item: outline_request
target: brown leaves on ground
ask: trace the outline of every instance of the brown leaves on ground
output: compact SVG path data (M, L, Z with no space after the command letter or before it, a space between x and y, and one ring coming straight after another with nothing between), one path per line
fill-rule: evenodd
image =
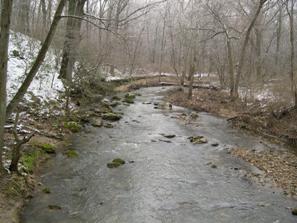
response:
M235 102L231 101L227 93L210 89L195 89L193 92L193 96L191 100L187 99L187 92L178 91L174 92L170 92L167 97L167 100L176 105L193 109L197 111L201 111L208 112L229 118L235 116L245 108L244 104L238 101Z
M264 178L270 179L276 186L282 188L286 194L293 196L297 196L297 156L289 151L262 151L258 152L253 150L250 150L239 148L232 150L231 154L244 160L250 163L256 167L264 172Z
M176 78L174 77L165 77L163 76L160 78L157 76L153 77L148 77L133 81L130 82L126 84L120 86L115 89L117 91L122 92L126 92L136 90L143 87L151 87L158 86L162 85L159 83L163 82L172 83L177 83Z

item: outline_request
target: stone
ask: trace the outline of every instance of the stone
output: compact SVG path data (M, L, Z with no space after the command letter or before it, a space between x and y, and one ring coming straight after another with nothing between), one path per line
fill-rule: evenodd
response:
M106 113L102 115L102 117L104 120L113 121L119 121L122 117L121 115L114 113Z
M110 168L117 168L125 164L126 162L123 160L119 158L115 159L111 161L113 162L107 163L107 167Z
M121 100L120 97L119 97L115 95L115 96L112 97L112 101L117 101Z
M43 188L42 192L46 194L50 194L51 192L49 188Z
M217 165L213 164L212 163L211 168L216 169L217 167Z
M171 139L176 137L176 135L172 134L159 134L166 138Z
M103 126L103 122L102 118L92 118L91 121L91 125L95 127L102 127Z
M108 128L113 128L114 127L111 123L107 123L103 125L105 126L103 127Z
M219 145L219 143L212 143L211 146L216 147L220 146Z
M204 144L208 143L208 140L203 136L192 136L187 139L189 139L191 143L196 144Z
M61 210L62 208L60 206L56 205L48 205L48 208L52 210Z
M296 216L297 216L297 208L293 208L295 209L292 209L292 214Z

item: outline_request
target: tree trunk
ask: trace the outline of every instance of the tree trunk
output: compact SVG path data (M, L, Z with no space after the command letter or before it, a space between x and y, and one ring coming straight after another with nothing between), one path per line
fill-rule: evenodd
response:
M230 97L233 98L234 96L234 68L232 48L231 42L228 36L227 38L226 36L227 40L227 47L228 61L229 77L229 83L230 93Z
M66 32L61 65L60 74L59 78L66 80L67 80L68 84L72 82L72 76L74 64L76 60L77 54L77 49L79 45L80 40L81 20L72 18L68 18L66 28ZM69 1L69 7L68 12L70 15L75 16L81 17L83 14L84 7L86 0L73 0Z
M280 72L279 63L280 57L279 59L280 55L280 49L282 30L282 5L280 6L279 7L278 23L277 32L276 49L275 64L276 68L274 72L275 72L274 75L277 75L278 72Z
M13 0L3 0L2 3L1 13L0 34L0 172L3 168L3 163L2 159L4 142L4 127L6 120L6 103L7 97L6 93L7 75L8 52L9 36L10 26L11 22L12 4Z
M290 37L290 43L291 47L290 52L290 75L291 87L291 91L293 96L294 102L294 106L297 107L297 86L296 86L294 70L295 66L295 43L294 24L294 0L291 0L291 6L290 10L287 4L287 9L289 16ZM288 2L287 3L288 5Z
M253 18L252 19L251 23L249 25L247 30L245 34L243 45L241 50L240 55L239 63L236 77L234 91L235 89L235 98L238 98L239 94L239 84L241 77L244 64L245 60L246 51L249 39L252 29L254 26L261 11L264 4L267 0L259 0L259 5Z
M10 102L7 107L6 115L9 117L18 104L20 102L27 91L30 85L37 73L40 67L44 60L46 55L54 36L66 2L66 0L61 0L59 4L52 23L51 27L47 36L43 44L33 65L22 84L18 90L16 94Z
M262 78L262 30L259 29L261 28L257 28L255 29L256 39L256 76L258 80L261 80Z
M14 147L12 151L12 156L11 163L9 167L9 170L12 172L18 172L18 164L21 156L20 152L21 148L21 144L17 143Z
M193 90L194 76L196 68L196 62L197 64L196 56L194 55L192 60L191 61L189 73L189 84L188 99L191 100L192 98Z

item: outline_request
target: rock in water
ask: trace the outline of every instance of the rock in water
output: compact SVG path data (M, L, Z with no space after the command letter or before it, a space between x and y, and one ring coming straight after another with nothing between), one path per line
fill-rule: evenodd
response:
M119 158L115 159L111 162L109 163L107 163L107 167L110 168L117 168L125 164L126 162L123 160Z
M176 135L172 134L159 134L166 138L171 139L176 137Z
M189 139L191 143L196 144L204 144L208 143L208 140L203 136L192 136L187 139Z
M292 210L292 214L297 216L297 208L295 208Z
M92 126L97 127L102 127L103 123L103 122L102 118L92 118L91 121Z
M104 120L113 121L117 121L121 119L122 117L121 115L114 113L106 113L102 115L102 117Z

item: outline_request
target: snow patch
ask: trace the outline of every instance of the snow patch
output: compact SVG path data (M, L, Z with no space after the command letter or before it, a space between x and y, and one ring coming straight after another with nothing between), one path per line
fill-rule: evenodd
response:
M11 32L9 47L8 74L7 86L7 90L8 102L12 99L15 94L25 78L27 73L30 69L35 60L41 46L41 42L25 35L19 33ZM55 65L56 57L53 49L50 49L38 73L32 82L25 97L28 101L32 98L32 94L37 97L42 101L54 100L58 98L60 92L64 91L63 85L60 79L57 78L59 71L57 66Z

